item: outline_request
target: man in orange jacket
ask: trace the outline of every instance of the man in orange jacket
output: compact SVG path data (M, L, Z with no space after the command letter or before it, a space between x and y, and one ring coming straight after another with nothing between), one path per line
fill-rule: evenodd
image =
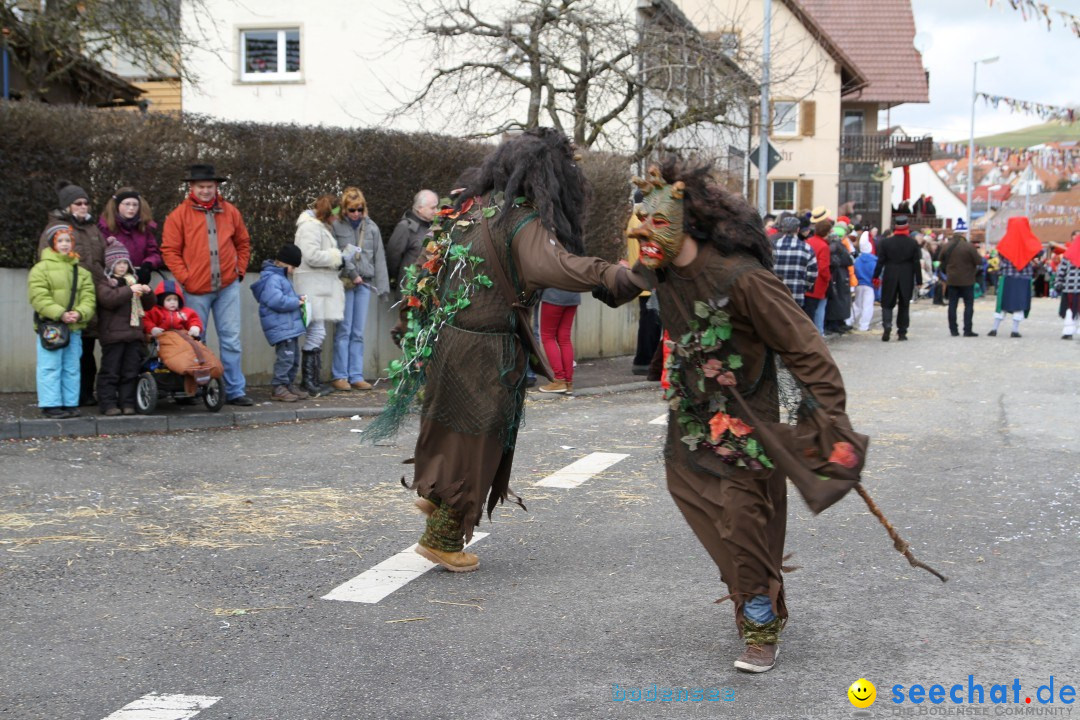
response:
M233 405L250 406L254 403L246 394L246 381L241 368L241 309L239 286L246 272L250 256L250 238L239 210L220 196L217 186L228 179L216 174L213 165L199 164L190 166L187 180L190 194L167 216L162 237L161 252L165 262L185 292L187 305L207 323L212 313L220 345L220 358L224 367L224 376L227 401Z

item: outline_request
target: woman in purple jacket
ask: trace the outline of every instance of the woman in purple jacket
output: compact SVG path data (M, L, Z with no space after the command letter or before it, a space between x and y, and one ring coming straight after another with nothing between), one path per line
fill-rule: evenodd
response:
M149 282L152 271L162 269L164 265L155 234L158 226L153 220L151 208L135 189L130 187L120 187L108 201L103 210L98 224L106 245L109 238L115 238L125 246L130 256L132 265L139 283L144 284Z

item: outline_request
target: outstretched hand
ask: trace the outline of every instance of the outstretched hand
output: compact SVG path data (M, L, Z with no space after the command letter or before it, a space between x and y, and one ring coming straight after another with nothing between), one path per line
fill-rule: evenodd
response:
M620 307L614 296L606 286L595 286L592 291L592 296L610 307L615 308Z

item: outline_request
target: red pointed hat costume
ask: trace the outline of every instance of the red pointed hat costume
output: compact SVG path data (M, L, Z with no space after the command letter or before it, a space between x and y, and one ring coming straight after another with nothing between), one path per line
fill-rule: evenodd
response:
M1018 269L1024 268L1042 249L1042 243L1031 230L1028 217L1013 217L1008 219L1006 233L996 246L997 251Z
M1064 258L1069 260L1074 266L1080 267L1080 236L1076 236L1068 245L1064 253Z

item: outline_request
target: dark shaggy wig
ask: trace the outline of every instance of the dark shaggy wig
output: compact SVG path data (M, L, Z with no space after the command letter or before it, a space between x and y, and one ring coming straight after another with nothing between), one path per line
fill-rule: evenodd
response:
M724 255L743 253L755 258L764 268L772 270L774 262L773 246L766 237L762 220L755 209L742 197L725 189L713 173L712 163L695 160L683 160L670 156L661 166L662 177L669 183L681 181L685 184L684 205L684 230L698 242L714 244Z
M543 225L554 233L567 250L577 255L583 254L583 220L586 197L586 181L574 158L574 148L566 136L550 127L529 130L504 142L477 167L466 170L458 179L457 186L465 188L457 200L458 207L467 198L495 191L502 191L508 202L522 195L536 209ZM509 221L510 213L503 212L496 218L496 226L505 226Z

